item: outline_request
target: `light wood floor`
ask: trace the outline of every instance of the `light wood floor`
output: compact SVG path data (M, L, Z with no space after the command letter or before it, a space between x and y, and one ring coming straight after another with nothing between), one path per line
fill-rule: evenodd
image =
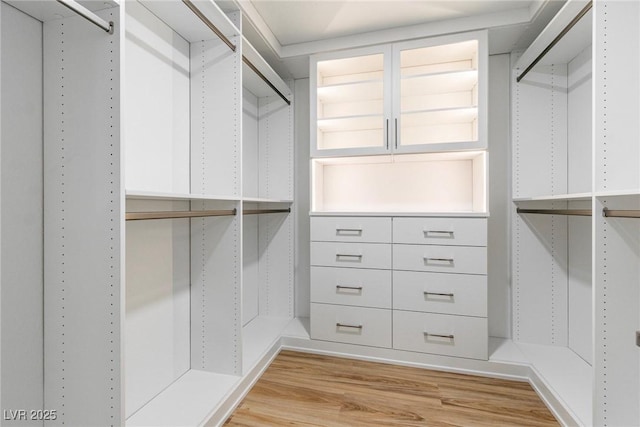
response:
M283 351L276 358L229 419L224 426L274 426L295 425L318 426L551 426L559 425L547 408L527 383L434 371L288 351Z

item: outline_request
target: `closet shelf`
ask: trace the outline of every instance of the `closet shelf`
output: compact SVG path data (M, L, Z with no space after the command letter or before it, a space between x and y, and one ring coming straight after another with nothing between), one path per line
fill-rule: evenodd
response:
M470 123L478 119L478 113L477 108L471 107L464 107L460 108L451 108L427 110L417 111L408 113L403 111L401 120L403 127L410 127L430 125L438 125L462 123Z
M362 212L360 211L356 212L334 211L312 211L308 213L311 216L340 216L369 217L446 217L444 218L457 217L481 218L490 217L489 212L395 212L397 211L389 212Z
M538 201L586 201L591 200L593 193L573 193L569 194L547 195L535 196L529 197L513 198L513 203L518 203Z
M176 201L240 201L240 197L236 196L206 195L186 193L169 193L145 191L133 190L126 190L126 198L129 200L153 200Z
M293 203L293 200L289 199L279 199L252 197L244 197L243 196L242 201L246 203L280 203L289 204Z
M440 108L407 110L402 110L402 115L410 116L416 114L441 114L437 117L441 118L441 116L450 117L454 120L461 120L465 122L472 120L477 119L477 105L470 105L472 106Z
M609 197L636 197L640 198L640 189L633 189L629 190L609 191L599 191L595 192L594 196L600 198Z
M288 98L291 94L291 90L287 85L245 38L243 38L243 72L242 76L243 80L243 86L258 97L277 95L285 101L289 106L291 102Z
M318 100L323 103L327 104L332 103L351 103L357 101L378 101L382 102L383 94L383 80L371 80L352 83L344 83L327 86L318 87L317 92Z
M189 42L196 42L204 40L210 40L220 38L212 30L184 1L171 1L139 0L144 6ZM241 34L239 30L213 0L191 0L190 3L198 9L199 13L215 27L224 38L230 39Z
M12 0L2 0L28 15L32 16L43 22L74 16L76 12L64 6L60 3L55 1L34 1ZM98 2L83 2L81 6L92 12L97 12L101 10L112 8L118 5L120 1L112 0L106 0Z
M535 65L566 64L580 52L591 44L592 24L591 13L592 1L569 1L565 5L522 55L515 65L515 69L522 70L517 78L518 83Z
M238 376L219 374L191 369L134 414L129 417L126 422L126 427L147 426L168 426L172 425L191 426L203 425L236 386L240 380Z
M375 129L379 130L383 128L384 118L380 113L375 115L364 115L350 116L327 119L321 119L317 121L318 130L325 132L356 131L359 130L370 130Z
M460 92L470 92L477 86L478 80L478 73L476 69L472 71L468 71L421 75L408 77L404 77L401 82L402 90L412 96L421 95L429 95Z

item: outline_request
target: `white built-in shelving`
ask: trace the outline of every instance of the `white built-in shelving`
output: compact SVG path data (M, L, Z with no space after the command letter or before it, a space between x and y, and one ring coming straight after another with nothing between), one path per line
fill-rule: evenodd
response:
M29 184L28 199L15 205L35 206L31 236L20 239L31 254L26 257L38 279L27 277L15 300L32 299L33 308L23 307L23 313L42 325L30 332L34 339L22 339L22 360L13 362L12 371L26 373L19 383L10 385L3 352L3 389L30 390L23 395L3 394L3 408L56 408L56 423L74 425L202 425L215 415L221 417L229 408L229 398L273 346L292 314L292 234L293 172L292 91L242 36L240 10L222 11L213 0L173 1L81 2L97 15L96 21L113 22L113 33L107 32L55 1L2 1L2 179ZM263 316L243 328L243 297L252 277L245 274L246 254L258 254L260 274L256 277ZM242 89L253 97L257 112L251 132L242 129L246 104ZM12 218L10 195L2 190L2 218ZM210 217L183 218L190 211L214 211ZM3 166L9 155L24 176ZM2 349L11 343L5 329L3 309ZM3 249L3 305L6 267L8 260ZM148 213L163 219L136 220ZM23 101L43 108L22 108ZM11 235L3 230L3 247ZM44 335L44 345L31 344ZM33 159L27 167L19 161Z
M640 361L633 337L640 326L637 314L640 301L640 276L638 272L640 224L636 218L604 217L603 209L636 211L640 205L640 181L637 168L640 149L639 130L635 119L640 111L637 74L640 70L637 55L630 55L640 44L638 28L639 5L634 2L597 1L569 1L523 55L514 55L514 79L512 83L513 187L513 340L578 425L634 425L640 422L636 403L640 395L640 381L628 379L639 377ZM533 67L529 67L551 42L563 33L559 41ZM516 207L543 211L546 215L514 212ZM591 216L569 216L574 211ZM573 21L571 29L563 31Z

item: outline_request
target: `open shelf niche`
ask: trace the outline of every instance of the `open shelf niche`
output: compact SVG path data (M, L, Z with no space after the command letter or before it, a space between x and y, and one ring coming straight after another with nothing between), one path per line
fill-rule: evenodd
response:
M434 153L381 156L331 158L312 159L312 213L338 212L343 213L353 212L368 213L384 212L405 213L486 213L486 152L467 152Z

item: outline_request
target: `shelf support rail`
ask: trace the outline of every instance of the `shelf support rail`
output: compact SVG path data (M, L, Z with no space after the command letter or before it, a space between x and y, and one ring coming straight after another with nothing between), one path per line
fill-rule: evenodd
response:
M243 213L245 215L261 214L282 213L289 213L291 212L291 208L288 208L284 209L260 209L244 210Z
M593 6L593 1L589 1L589 2L572 20L551 42L516 79L517 82L520 82L541 59L563 38L580 20Z
M146 212L126 212L125 217L126 221L139 220L166 219L194 218L224 216L234 216L238 213L235 208L231 210L213 210L191 211L168 211Z
M88 9L81 5L75 1L71 0L57 0L57 2L68 8L87 20L106 31L110 35L114 33L114 24L112 20L108 22L95 14Z
M272 89L289 105L292 103L271 83L266 76L262 73L243 55L242 59L245 64L253 71Z
M592 216L592 211L589 209L534 209L529 209L517 208L517 214L537 214L556 215L579 216Z
M640 210L613 210L606 208L604 208L602 213L604 217L610 217L631 218L640 218Z
M210 29L234 52L236 51L236 46L204 15L190 0L182 0L185 5Z

